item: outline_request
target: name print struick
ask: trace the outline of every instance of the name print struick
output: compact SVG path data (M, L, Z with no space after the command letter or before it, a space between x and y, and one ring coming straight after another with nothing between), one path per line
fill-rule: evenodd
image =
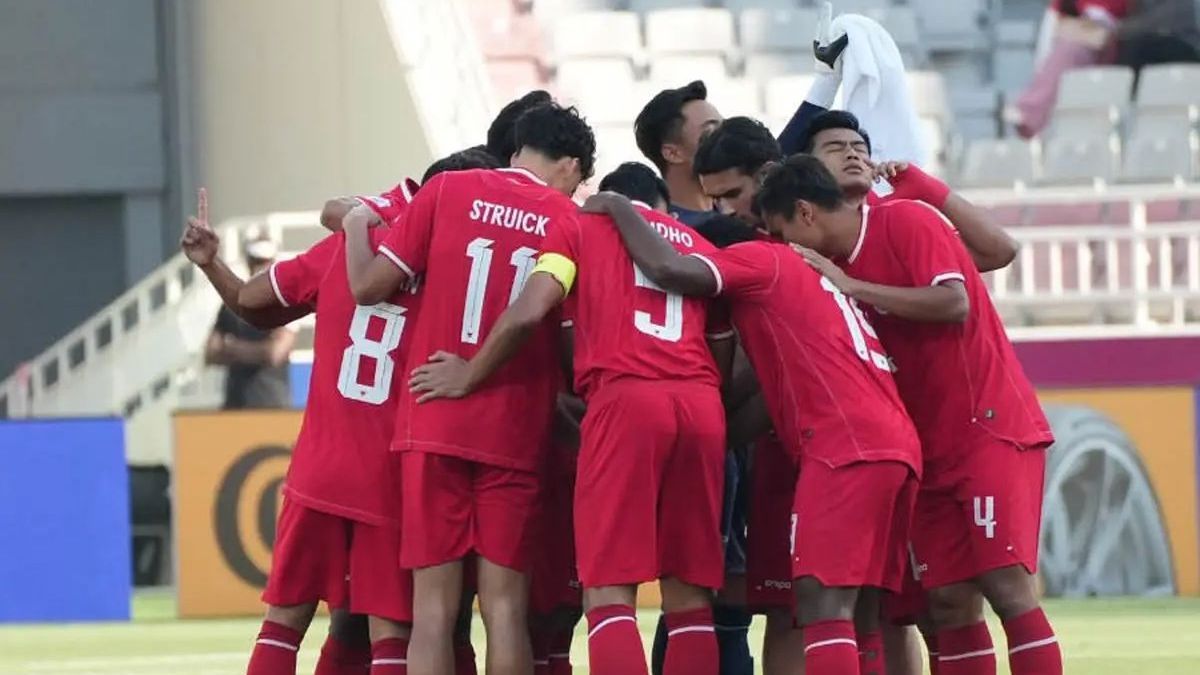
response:
M470 213L470 218L481 223L517 230L527 233L545 236L546 230L550 217L506 205L493 203L477 199L472 202Z

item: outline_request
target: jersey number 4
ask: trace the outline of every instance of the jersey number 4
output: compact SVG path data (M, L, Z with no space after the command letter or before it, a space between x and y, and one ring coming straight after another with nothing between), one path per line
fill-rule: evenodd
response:
M396 364L390 353L398 347L406 321L405 308L387 303L380 303L372 306L358 306L352 318L349 333L352 344L344 350L338 377L338 390L345 398L377 405L387 401ZM369 384L359 383L359 376L363 359L370 359L374 366L374 371ZM382 333L378 339L368 338L367 331L373 317L383 322Z
M844 294L826 277L821 277L821 285L824 290L830 293L841 311L850 334L853 345L857 354L862 360L872 364L881 370L892 373L894 369L886 354L870 348L866 339L878 340L877 334L855 301Z
M481 320L493 257L493 240L481 237L471 240L465 252L471 262L464 308L461 338L462 343L478 344L480 336ZM508 304L512 304L517 298L536 264L537 250L529 247L522 247L515 250L510 257L510 263L514 270L514 276L510 290Z

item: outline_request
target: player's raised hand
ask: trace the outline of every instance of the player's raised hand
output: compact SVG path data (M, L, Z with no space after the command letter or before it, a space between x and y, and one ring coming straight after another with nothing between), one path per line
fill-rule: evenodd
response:
M429 357L429 362L413 370L409 381L410 391L419 395L417 402L422 403L441 398L461 398L470 393L469 363L457 355L442 351L438 351Z
M816 251L796 244L791 244L791 248L797 253L801 255L809 266L828 279L840 290L845 293L849 293L851 280L846 273L829 259Z
M209 224L208 219L208 202L206 189L202 187L198 190L196 215L189 217L180 241L180 245L185 255L190 261L199 266L204 266L210 264L216 256L219 248L219 238Z
M840 75L841 62L840 58L848 44L849 39L848 35L844 34L835 39L832 32L833 7L831 2L824 2L818 9L819 13L813 44L815 60L816 72L821 73L836 73Z

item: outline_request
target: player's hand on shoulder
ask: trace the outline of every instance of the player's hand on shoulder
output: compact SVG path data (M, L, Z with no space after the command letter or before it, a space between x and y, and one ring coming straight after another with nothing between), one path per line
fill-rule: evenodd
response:
M470 393L469 363L457 355L442 351L438 351L429 357L429 362L411 371L409 383L411 393L418 394L417 402L421 403L441 398L461 398Z
M209 224L208 217L207 190L201 187L198 192L197 214L188 218L180 242L180 247L187 258L195 265L204 266L211 264L217 254L220 242L219 238Z
M851 290L852 279L839 267L829 259L816 251L796 244L790 244L793 250L804 258L805 262L813 269L828 279L841 291L848 294Z
M874 179L885 179L892 183L909 169L909 163L901 161L884 161L873 165L873 169Z
M365 228L371 225L374 219L374 212L364 204L358 203L343 217L343 229L360 228Z
M601 214L606 214L611 213L613 208L621 205L625 205L629 204L629 200L624 196L615 192L609 191L603 191L594 194L588 197L581 206L581 210L586 213Z

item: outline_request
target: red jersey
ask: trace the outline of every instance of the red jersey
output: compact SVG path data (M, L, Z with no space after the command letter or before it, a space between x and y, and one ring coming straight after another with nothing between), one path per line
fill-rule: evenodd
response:
M862 312L829 281L811 269L788 245L757 240L734 245L716 252L696 255L709 265L717 280L718 294L728 297L733 322L758 378L779 439L798 460L802 456L836 467L862 461L896 460L907 464L919 477L921 464L919 443L891 376L891 363Z
M468 359L476 354L496 320L518 295L536 262L536 255L548 230L571 225L576 216L577 205L529 172L515 169L453 171L436 176L420 190L405 214L403 227L393 229L379 250L411 277L422 275L423 312L414 329L406 373L425 363L430 355L442 349ZM441 399L420 405L407 390L401 395L393 449L444 454L493 465L528 471L538 470L548 440L554 400L561 381L557 351L558 321L547 321L518 354L470 396L456 400Z
M399 393L408 389L404 360L408 332L417 307L416 290L407 290L375 306L358 306L351 295L344 262L344 233L330 235L296 258L274 263L268 273L278 301L285 306L307 305L316 310L313 368L304 417L284 488L289 497L310 508L373 524L398 523L398 500L385 498L390 483L388 453L395 417L394 412ZM386 236L386 228L371 229L372 244L377 244Z
M1013 351L1002 324L974 262L948 222L932 207L920 201L898 200L874 207L865 207L857 246L842 267L854 278L885 285L911 287L933 285L952 280L964 283L971 308L964 324L909 321L892 317L871 308L872 320L898 367L894 377L921 438L924 451L928 456L967 449L980 432L1027 447L1049 444L1054 440L1035 393Z
M575 332L574 370L576 391L586 399L607 382L623 378L686 381L718 388L721 379L705 340L707 300L663 291L640 271L630 258L613 221L606 215L582 214L576 220L551 229L544 243L535 272L548 272L559 281L575 304L571 309ZM681 253L708 252L717 250L694 230L672 218L639 204L636 210Z
M376 213L385 224L393 223L402 216L404 211L413 199L419 186L412 178L406 178L390 190L376 196L362 195L355 197L358 201Z

